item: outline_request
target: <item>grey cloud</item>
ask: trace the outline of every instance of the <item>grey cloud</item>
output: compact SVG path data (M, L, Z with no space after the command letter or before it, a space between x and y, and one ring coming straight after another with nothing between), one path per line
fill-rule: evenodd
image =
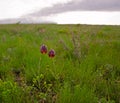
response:
M6 19L0 20L0 24L17 24L15 23L28 24L36 23L43 24L47 24L51 23L54 24L52 23L56 24L56 23L52 21L40 20L38 19L34 20L30 18L17 18L13 19Z
M33 16L48 16L52 14L63 13L63 12L74 11L120 11L120 0L73 0L73 1L63 4L56 4L51 7L44 8L41 10L30 14L31 16L35 15Z

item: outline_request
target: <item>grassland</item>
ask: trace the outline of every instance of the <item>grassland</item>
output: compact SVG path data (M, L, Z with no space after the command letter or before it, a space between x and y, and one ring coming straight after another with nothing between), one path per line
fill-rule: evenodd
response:
M120 103L120 26L103 26L75 25L62 25L50 24L34 25L15 24L13 25L0 25L0 103ZM55 50L56 54L54 58L49 58L48 54L40 54L40 47L43 43L47 46L48 50L53 49Z

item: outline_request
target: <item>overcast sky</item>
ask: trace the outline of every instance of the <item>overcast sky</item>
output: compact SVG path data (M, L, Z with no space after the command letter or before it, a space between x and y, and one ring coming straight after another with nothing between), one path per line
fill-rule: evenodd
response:
M8 22L9 20L14 21L14 20L25 21L39 22L40 21L50 21L55 22L60 24L64 24L67 23L67 24L71 23L78 24L78 23L85 24L109 24L116 25L114 24L120 25L120 0L0 0L0 21L5 20Z

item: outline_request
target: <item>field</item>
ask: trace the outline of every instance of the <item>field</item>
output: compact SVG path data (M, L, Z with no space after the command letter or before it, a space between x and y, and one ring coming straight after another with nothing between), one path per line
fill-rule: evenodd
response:
M113 26L81 25L80 24L74 25L67 25L45 24L28 24L13 24L9 25L0 25L0 103L120 103L120 26ZM40 48L43 44L47 46L48 53L44 54L40 53ZM55 53L55 57L51 58L48 55L49 50L54 49Z

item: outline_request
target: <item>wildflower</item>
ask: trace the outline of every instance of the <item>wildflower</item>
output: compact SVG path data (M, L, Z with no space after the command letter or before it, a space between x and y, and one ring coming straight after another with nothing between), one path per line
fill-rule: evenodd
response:
M55 52L52 48L52 50L50 50L48 54L50 58L53 58L55 56Z
M47 47L43 44L40 49L40 51L42 54L46 54L47 52Z

